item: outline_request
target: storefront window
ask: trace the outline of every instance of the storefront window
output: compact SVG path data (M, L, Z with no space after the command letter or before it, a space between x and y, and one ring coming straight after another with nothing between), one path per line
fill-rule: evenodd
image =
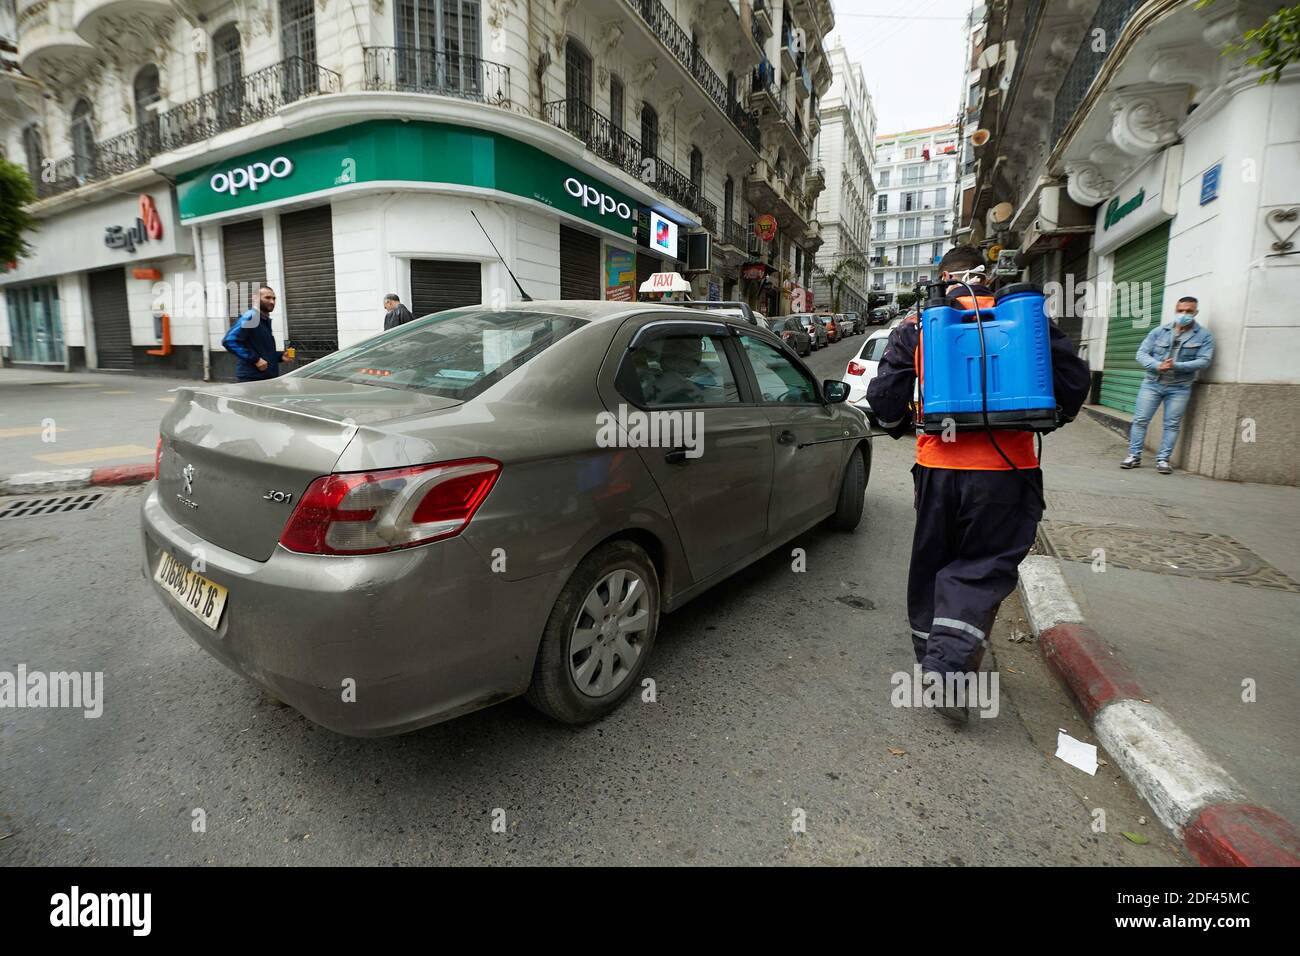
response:
M13 362L63 365L64 361L64 347L57 287L51 284L11 288L6 290L11 342L11 358Z

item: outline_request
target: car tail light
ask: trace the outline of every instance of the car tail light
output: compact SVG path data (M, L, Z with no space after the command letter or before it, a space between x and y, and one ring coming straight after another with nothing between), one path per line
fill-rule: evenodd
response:
M301 497L279 540L287 550L303 553L341 555L371 554L411 547L461 534L489 493L501 471L501 463L490 459L479 458L368 472L335 474L315 479Z
M161 434L158 439L156 447L155 460L154 480L158 481L160 477L160 465L163 446L163 440Z
M847 370L847 374L857 376L863 375L867 370L865 366L855 360L848 362Z
M793 337L793 333L789 331L784 331L782 335L783 340L789 341Z

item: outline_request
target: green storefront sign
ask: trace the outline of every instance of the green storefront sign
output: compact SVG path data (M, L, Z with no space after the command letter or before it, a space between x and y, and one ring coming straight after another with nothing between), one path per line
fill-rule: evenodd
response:
M1113 198L1106 211L1104 223L1105 230L1109 230L1132 213L1140 209L1145 201L1145 189L1141 189L1131 200L1121 205L1118 197Z
M637 203L624 194L532 146L493 132L438 123L377 120L328 131L220 162L179 176L177 186L180 219L185 221L361 183L433 183L486 189L531 199L631 239L636 237Z

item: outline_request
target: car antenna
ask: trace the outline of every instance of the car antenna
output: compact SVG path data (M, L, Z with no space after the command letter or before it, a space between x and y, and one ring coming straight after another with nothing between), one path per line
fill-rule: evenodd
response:
M477 217L473 210L470 210L472 216L483 232L489 243L498 257L501 263L506 269L521 295L523 301L528 302L534 301L524 290L504 259Z

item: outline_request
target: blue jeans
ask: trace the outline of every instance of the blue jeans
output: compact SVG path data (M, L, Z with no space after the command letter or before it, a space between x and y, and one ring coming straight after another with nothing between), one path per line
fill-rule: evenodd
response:
M1167 384L1144 380L1140 387L1136 402L1135 413L1131 428L1129 454L1136 457L1142 456L1147 429L1152 418L1163 402L1164 407L1162 440L1157 456L1157 461L1167 461L1171 458L1178 435L1183 415L1191 395L1191 383Z

